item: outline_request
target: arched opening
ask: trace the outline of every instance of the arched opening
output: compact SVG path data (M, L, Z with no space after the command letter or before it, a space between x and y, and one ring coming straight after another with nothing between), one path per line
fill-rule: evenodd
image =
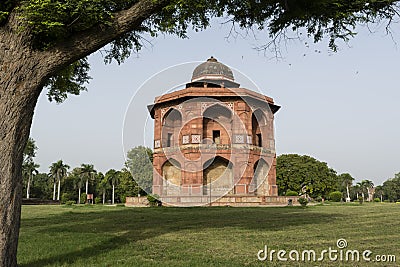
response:
M163 185L163 191L164 195L171 195L175 194L179 192L179 188L182 182L181 175L181 166L179 162L173 159L169 159L164 163L162 167Z
M216 104L206 109L203 113L203 139L206 143L208 139L209 140L216 144L230 144L230 138L232 119L232 113L230 109L219 104ZM210 143L210 141L207 142Z
M163 119L162 128L162 141L163 147L171 147L179 145L179 132L181 128L182 124L182 117L181 113L177 110L173 108L172 107L165 115Z
M264 113L259 109L258 109L252 113L252 139L253 145L260 147L266 146L265 145L265 140L263 140L263 137L266 136L265 132L266 130L267 120Z
M267 182L269 170L269 166L267 162L263 159L259 159L259 160L255 162L253 169L253 178L249 186L249 192L252 193L256 193L261 184L266 184Z
M233 185L233 164L228 160L219 156L211 159L204 163L203 170L203 194L206 195L210 194L213 192L218 195L222 195L231 190Z

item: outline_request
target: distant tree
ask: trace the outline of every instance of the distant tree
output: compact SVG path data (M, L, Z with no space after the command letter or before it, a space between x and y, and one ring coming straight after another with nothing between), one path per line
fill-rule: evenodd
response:
M374 183L370 180L363 180L365 188L366 188L368 196L367 201L371 202L372 200L373 202L374 188Z
M125 168L120 171L120 178L119 183L116 190L116 193L121 202L125 202L127 196L138 196L139 194L143 196L147 194L144 190L141 189L137 183L133 178L131 172Z
M38 168L41 166L37 164L36 164L32 161L28 161L30 162L25 162L23 165L23 176L26 177L27 184L26 187L26 198L29 199L30 197L30 188L33 177L39 173Z
M356 200L358 200L360 192L361 192L361 189L359 183L357 183L353 185L350 189L350 191L351 199Z
M62 160L59 160L51 165L50 168L50 174L52 178L53 176L54 182L54 187L53 200L55 200L55 186L56 182L54 181L57 181L58 185L58 189L57 200L60 200L61 180L62 179L66 176L67 172L67 171L70 167L68 165L64 164Z
M91 164L81 164L80 171L81 169L81 174L84 178L85 176L85 189L86 187L85 193L88 194L89 182L89 180L93 181L94 179L94 175L97 171L95 170L93 165Z
M83 176L80 167L75 167L70 173L68 176L68 180L69 178L72 182L74 190L77 190L77 199L78 197L77 203L80 204L81 202L81 194L82 196L81 190L83 183Z
M385 193L384 190L383 186L382 185L378 185L377 187L376 185L375 192L376 197L380 197L379 198L381 202L383 201L383 197Z
M351 198L350 195L350 189L355 179L348 173L343 173L337 176L337 190L341 192L346 192L346 202L349 202Z
M138 146L128 151L127 156L127 160L125 163L125 165L131 173L133 178L142 189L147 193L151 193L152 189L153 168L152 163L153 157L153 153L151 149L143 146Z
M23 154L23 164L26 163L32 162L34 157L36 156L36 154L38 147L37 147L34 139L30 137L29 138L25 146Z
M360 192L363 199L364 200L371 201L373 200L373 196L372 191L374 185L372 181L368 180L362 180L362 181L357 183L357 184L359 187ZM365 195L365 193L368 197L366 200Z
M47 199L51 199L52 195L52 190L51 177L46 173L39 173L34 176L34 180L32 182L30 190L30 197L34 198Z
M384 192L385 196L389 201L394 202L400 200L400 173L396 173L394 178L389 179L383 183L382 188Z
M31 182L35 174L39 174L37 168L41 167L39 165L34 163L34 158L36 155L37 149L38 149L33 138L29 137L24 149L23 156L22 173L23 177L26 181L26 198L29 199L30 197L30 190Z
M111 184L112 188L112 204L116 203L115 202L115 186L119 183L120 173L120 172L113 169L110 169L110 170L106 172L105 177L110 184Z
M358 182L357 183L357 184L359 191L358 193L360 194L361 194L362 199L365 200L365 192L366 190L365 183L362 181ZM358 195L357 193L357 198L358 196Z
M300 192L305 189L310 196L314 198L321 196L326 198L330 192L334 190L337 184L337 179L336 172L328 166L325 162L321 162L309 156L305 155L301 156L296 154L285 154L277 157L277 165L276 169L277 175L277 184L279 192L281 195L290 190Z
M101 172L99 173L98 173L96 177L98 187L97 185L97 187L100 192L101 195L102 193L102 201L103 205L105 204L106 196L106 192L111 188L110 184L108 180L108 177L105 177Z

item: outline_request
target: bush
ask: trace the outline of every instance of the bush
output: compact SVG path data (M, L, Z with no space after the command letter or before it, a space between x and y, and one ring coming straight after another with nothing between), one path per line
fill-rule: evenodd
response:
M161 198L157 195L153 195L149 194L148 196L147 194L147 199L149 202L150 206L161 206L162 204L162 202L157 198Z
M331 192L329 195L329 199L334 202L340 202L342 199L342 192L338 191L333 191L335 192Z
M102 203L101 200L101 198L99 197L95 197L95 199L93 200L95 200L94 204L98 204Z
M80 204L85 204L87 199L87 194L86 193L82 193L81 195Z
M76 203L74 202L76 201L70 200L69 200L65 202L65 205L69 205L70 206Z
M322 198L323 197L320 196L316 197L315 201L316 200L318 202L322 202Z
M284 195L287 196L298 196L299 194L295 191L291 190L287 190L286 194Z
M298 201L301 205L302 206L304 207L308 204L308 200L305 198L299 198Z
M364 199L362 198L364 197L360 196L358 198L359 203L362 204L363 204Z
M67 193L63 193L61 196L61 203L63 204L67 204L65 203L74 199L72 197L71 194ZM76 202L74 201L73 201L74 203Z
M380 202L380 198L374 198L374 202Z

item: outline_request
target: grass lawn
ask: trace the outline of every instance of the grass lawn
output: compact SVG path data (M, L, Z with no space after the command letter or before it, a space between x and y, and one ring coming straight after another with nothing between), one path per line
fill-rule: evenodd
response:
M189 208L133 208L102 206L23 206L18 258L19 266L400 266L400 204L366 203L362 205L352 204L319 205L305 208L298 207L240 208L225 207ZM307 249L315 249L318 258L323 249L338 249L335 242L340 238L347 239L348 249L361 251L372 250L371 260L377 255L395 255L397 263L386 263L346 262L330 261L327 254L323 262L284 262L275 260L262 262L257 259L257 252L267 245L269 249L297 250L301 252Z

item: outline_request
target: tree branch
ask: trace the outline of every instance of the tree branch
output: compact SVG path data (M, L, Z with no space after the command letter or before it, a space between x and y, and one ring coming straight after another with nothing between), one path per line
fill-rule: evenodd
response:
M89 30L75 34L72 38L49 49L43 52L53 59L51 65L55 67L55 68L52 72L68 65L98 50L112 41L126 33L139 28L144 21L170 3L170 0L141 0L128 9L115 13L110 26L99 25Z

